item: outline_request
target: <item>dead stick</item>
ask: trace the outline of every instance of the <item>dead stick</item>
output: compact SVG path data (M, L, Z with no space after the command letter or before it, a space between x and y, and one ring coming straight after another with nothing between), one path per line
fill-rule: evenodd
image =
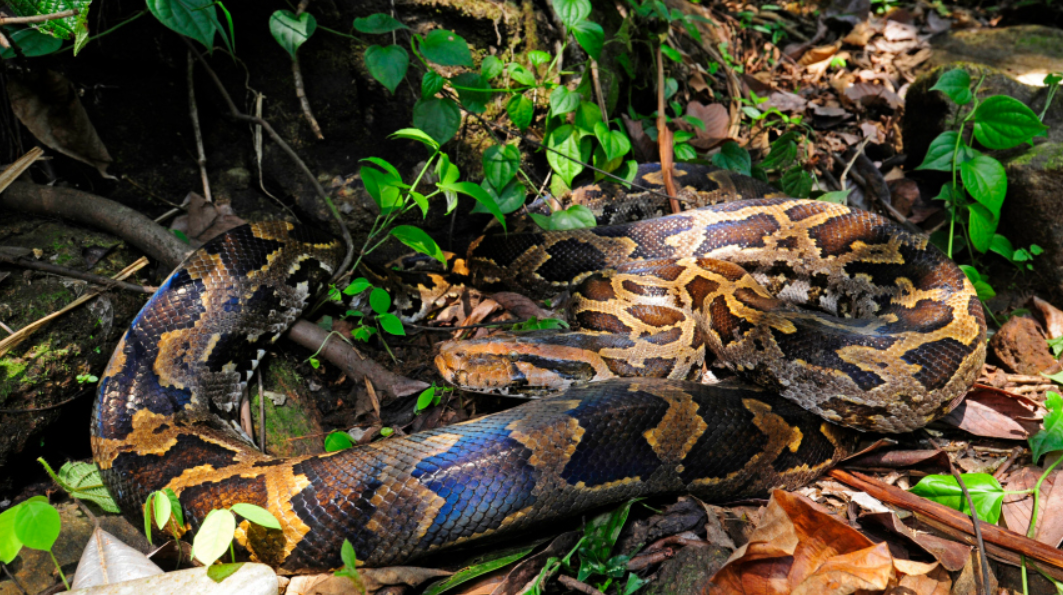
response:
M209 203L213 202L209 180L206 167L207 160L206 158L202 132L199 119L194 87L194 57L190 51L188 55L187 78L190 118L192 123L197 151L197 164L200 172L205 200Z
M292 57L292 65L294 84L297 97L299 100L304 115L311 127L316 137L320 140L324 139L321 129L312 111L306 94L302 76L300 63L298 57L297 52L293 52ZM297 17L303 14L307 7L309 0L301 0L297 7L296 14Z
M56 20L78 15L80 13L75 8L57 13L19 17L14 17L0 18L0 26L15 24L26 24L41 23L49 21Z
M558 582L568 588L586 595L605 595L601 591L588 584L566 575L560 575L558 578Z
M974 546L974 536L961 530L953 528L946 524L919 513L915 513L914 518L923 525L945 536L968 545ZM1021 555L987 541L985 545L988 556L997 561L1017 567L1021 566ZM1046 566L1040 569L1048 575L1058 580L1063 580L1063 569Z
M658 115L657 119L658 145L662 174L667 194L668 194L672 213L680 213L679 202L675 198L677 194L672 174L673 161L672 132L668 127L665 112L663 57L660 45L657 49L656 61L658 73L657 81Z
M974 533L972 521L967 515L943 505L925 499L860 473L852 473L839 469L833 469L828 473L831 477L841 482L862 490L880 500L925 516L942 524L965 533L973 539ZM1063 551L1057 549L1014 532L992 525L984 525L982 529L985 543L1029 557L1063 571Z
M109 277L81 271L62 266L49 264L24 257L10 257L0 252L0 261L12 265L34 270L51 273L62 276L77 279L110 288L116 288L139 293L153 294L157 288L138 285L116 280Z

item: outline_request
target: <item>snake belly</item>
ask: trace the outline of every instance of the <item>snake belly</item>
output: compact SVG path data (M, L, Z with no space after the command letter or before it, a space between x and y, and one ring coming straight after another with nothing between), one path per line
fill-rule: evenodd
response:
M209 511L244 501L267 508L283 527L273 531L241 520L235 537L244 554L291 574L339 568L341 543L349 538L360 560L371 566L397 564L459 544L495 536L635 496L688 491L718 502L760 494L774 487L796 487L814 478L854 448L857 432L831 424L769 391L731 382L709 386L657 378L616 379L567 389L564 393L467 422L334 453L284 459L262 454L215 412L231 410L266 347L286 330L343 256L341 245L301 227L276 222L245 225L209 242L175 270L138 315L117 348L101 380L92 420L92 448L105 484L128 517L140 520L144 498L154 490L173 488L185 512L186 530L195 532ZM665 218L661 228L617 228L601 228L593 237L571 232L537 234L544 247L588 245L590 258L571 258L571 280L621 259L658 258L646 246L656 240L673 251L698 221ZM764 231L772 226L749 212L762 207L769 216L780 203L756 200L737 209L720 204L711 212L734 213L732 230L755 249L783 248ZM514 235L517 246L475 266L472 274L486 281L530 249L525 237ZM509 273L532 279L539 290L558 285L552 252L531 269ZM885 241L881 262L926 253L926 244ZM846 253L863 250L852 242L843 246L817 236L823 247ZM931 259L939 277L963 287L941 260ZM889 264L874 270L874 284L885 283ZM973 343L966 361L977 360L980 343ZM712 239L701 239L708 252L715 256Z

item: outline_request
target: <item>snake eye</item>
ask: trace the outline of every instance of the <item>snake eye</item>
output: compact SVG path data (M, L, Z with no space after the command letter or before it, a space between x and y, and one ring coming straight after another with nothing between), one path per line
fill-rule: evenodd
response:
M520 355L517 351L512 351L507 354L507 358L512 361L516 361L519 359Z

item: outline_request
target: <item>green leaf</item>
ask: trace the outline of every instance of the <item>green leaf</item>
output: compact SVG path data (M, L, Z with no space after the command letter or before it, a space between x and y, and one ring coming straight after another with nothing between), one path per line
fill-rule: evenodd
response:
M564 87L559 86L550 94L550 116L556 116L563 115L574 111L579 107L582 101L582 96L579 92L571 91Z
M471 53L464 38L454 32L442 29L437 29L430 32L420 44L420 51L425 58L431 61L444 66L461 66L472 67L473 65Z
M1043 421L1043 428L1028 439L1032 453L1032 462L1036 465L1042 456L1049 453L1063 450L1063 399L1059 393L1048 391L1045 403L1048 412Z
M354 447L354 443L350 436L345 432L341 431L333 431L327 435L323 445L326 452L334 452Z
M513 145L493 145L484 152L482 159L485 177L490 184L496 188L504 188L514 177L519 170L521 157L519 149Z
M359 277L350 283L343 291L344 295L352 296L360 294L371 286L371 283L365 277Z
M590 15L591 9L591 5L590 0L552 0L553 6L558 15L565 26L571 29L577 24L583 21Z
M239 562L235 563L230 563L208 566L206 573L209 578L216 583L220 583L230 576L237 572L244 564L243 562Z
M14 533L18 540L26 547L33 549L46 551L50 550L58 537L61 529L61 520L58 511L50 504L44 501L36 500L30 500L21 504L14 520Z
M179 499L175 492L170 488L164 488L162 491L171 502L171 514L179 526L183 526L184 524L183 510Z
M386 33L400 29L408 29L407 26L385 13L376 13L366 17L356 18L353 22L353 26L357 31L368 34L381 34Z
M527 56L530 64L537 69L541 65L549 63L552 60L552 56L548 53L540 50L533 50L528 52Z
M386 173L371 167L363 166L359 172L367 191L381 209L382 213L387 214L402 204L400 188L401 180L396 179L390 172Z
M780 180L781 189L788 195L797 198L807 198L811 191L814 182L810 174L799 166L795 166L784 173Z
M673 150L676 160L687 162L697 159L697 154L694 148L690 144L684 143L678 143L674 145Z
M365 59L366 65L371 75L386 88L393 93L405 77L408 67L409 56L404 48L394 44L386 47L375 45L369 47L365 53Z
M431 137L421 130L414 128L403 128L389 135L393 138L404 138L419 141L434 151L439 148L439 144ZM394 177L399 178L398 172L392 167Z
M232 512L226 509L216 509L209 512L203 521L193 540L192 556L206 566L210 566L216 561L227 551L234 536L236 521Z
M547 151L546 158L552 168L564 181L570 188L573 180L583 169L583 165L576 160L580 160L579 134L572 125L566 124L555 129L549 134L546 140L546 146L553 151Z
M937 90L942 92L959 105L965 105L973 99L973 95L970 88L971 79L968 73L962 69L955 69L944 73L940 76L938 80L931 88L932 91Z
M157 491L152 493L151 504L155 525L161 530L165 528L169 521L172 515L172 503L168 497L160 491Z
M22 547L22 543L15 534L14 527L15 518L21 506L21 503L0 514L0 563L9 564L16 558Z
M524 204L526 196L526 189L524 185L517 180L512 180L504 187L502 191L498 191L489 181L486 180L480 185L491 197L500 212L504 214L508 214L514 212ZM473 213L488 213L491 211L484 205L478 202L471 211Z
M682 58L679 52L671 47L667 45L662 44L661 47L662 54L667 57L674 62L678 64L682 64Z
M994 298L996 294L992 287L988 284L987 280L973 267L969 265L959 265L974 287L979 298L984 301Z
M536 86L536 80L535 75L523 66L516 63L510 63L508 66L509 75L513 80L522 85L529 86Z
M790 165L797 158L798 147L797 143L787 138L781 137L772 143L769 153L760 164L764 169L781 169Z
M531 124L534 114L534 103L522 94L515 94L507 103L506 107L507 113L514 125L523 131Z
M88 33L87 22L89 16L90 0L6 0L2 3L15 17L24 17L55 14L76 8L79 14L59 19L55 19L33 25L33 27L52 39L69 39L73 36L76 40L86 37Z
M1004 491L998 481L991 475L983 473L967 473L961 475L973 502L979 519L990 524L996 524L1000 516ZM915 494L968 514L972 514L957 479L951 475L927 475L909 490Z
M599 61L604 44L604 31L601 25L588 20L584 20L572 27L572 32L580 46L584 49L591 58Z
M994 218L998 220L1007 189L1007 176L1003 165L995 159L986 155L979 154L969 161L964 162L960 166L961 178L966 189L975 200L987 208Z
M848 200L848 196L853 191L849 188L848 190L836 191L826 193L819 197L818 200L828 202L846 205Z
M482 60L480 72L484 79L489 81L500 75L504 70L504 64L497 56L489 55Z
M389 233L401 242L416 251L434 258L442 264L446 265L446 259L441 249L435 241L424 231L418 227L407 225L400 225L391 229Z
M632 504L638 500L632 500L628 501L613 511L601 514L591 520L584 529L585 538L579 549L581 556L596 562L604 563L608 558L628 517Z
M916 169L921 170L951 171L953 154L958 134L956 131L948 131L940 134L933 140L929 146L923 161Z
M457 182L448 186L449 188L472 197L481 204L483 204L502 226L504 231L506 228L505 217L491 196L479 185L469 182Z
M390 308L392 303L391 297L387 290L376 286L370 293L369 303L371 308L375 313L380 314L387 312Z
M317 25L315 17L309 13L304 13L298 16L288 10L277 10L271 16L269 23L269 29L274 39L294 58L298 49L312 36L316 29Z
M426 389L419 394L416 404L416 410L421 411L427 408L433 404L435 400L435 394L436 388L433 386Z
M457 90L462 106L469 111L477 114L482 113L486 110L486 104L490 101L492 94L491 85L479 74L472 72L467 72L458 75L450 80Z
M31 28L17 30L13 32L8 31L8 35L25 57L36 57L50 54L58 50L62 45L62 40ZM0 59L12 59L17 56L13 48L3 48L0 52Z
M557 211L551 214L550 218L551 222L551 229L558 230L566 230L584 228L593 228L596 224L596 220L594 214L586 206L580 205L573 205L562 211Z
M386 437L391 436L394 432L393 428L389 427L382 427L380 430L380 434L382 437Z
M486 555L485 559L460 570L440 581L433 584L422 595L438 595L478 577L502 568L525 557L533 551L537 546L531 545L511 550L504 551Z
M108 513L119 513L120 509L103 483L98 469L93 463L81 462L67 462L60 469L57 475L53 474L51 469L42 458L37 460L45 466L47 472L52 475L56 482L73 497L83 500L92 502Z
M461 117L460 109L454 101L448 98L432 98L418 100L413 109L413 122L415 127L425 132L438 143L442 144L451 139L457 132L460 127Z
M355 551L352 545L348 539L344 539L343 545L341 547L341 559L345 567L353 569L357 569L357 560Z
M430 98L443 89L446 81L440 74L433 70L429 69L424 75L422 79L421 94L422 98Z
M750 176L752 163L749 153L735 141L727 141L721 145L720 152L712 156L712 163L718 167Z
M217 29L217 13L213 0L147 0L146 4L150 12L165 26L176 32L199 42L208 49L212 49L213 40Z
M603 121L600 108L594 103L588 102L582 102L576 112L574 118L574 124L582 135L594 135L595 125Z
M230 506L233 512L258 525L268 529L281 530L281 525L275 516L265 508L249 503L237 503Z
M385 313L377 316L383 330L391 335L402 336L406 335L402 321L396 315L389 313Z
M994 234L990 243L989 250L1000 255L1011 262L1014 259L1016 251L1008 238L999 234Z
M980 204L973 203L968 205L969 219L969 232L972 243L975 249L982 253L986 252L990 247L998 225L998 219L994 217L988 209Z
M978 142L990 149L1007 149L1018 145L1032 138L1047 128L1030 108L1016 99L1005 95L995 95L987 98L979 104L974 113L974 135Z

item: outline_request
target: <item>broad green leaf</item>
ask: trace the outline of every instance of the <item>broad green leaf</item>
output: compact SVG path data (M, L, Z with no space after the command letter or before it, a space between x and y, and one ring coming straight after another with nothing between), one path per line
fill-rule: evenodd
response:
M923 161L916 169L921 170L952 171L952 160L958 133L955 131L948 131L940 134L933 140L929 146Z
M369 303L372 310L376 313L381 314L387 312L390 308L393 300L387 290L376 286L370 293Z
M22 543L15 534L14 527L15 518L21 505L21 504L9 509L0 514L0 563L9 564L16 558L22 547Z
M407 246L420 253L434 258L444 265L446 264L446 259L441 249L435 241L424 231L417 227L409 225L400 225L391 229L389 233L394 237Z
M539 50L533 50L528 53L528 60L531 65L536 68L551 61L552 57L549 53Z
M343 545L341 547L341 560L345 566L353 569L357 568L357 560L355 551L352 545L348 539L344 539Z
M1007 149L1018 145L1032 138L1047 128L1030 108L1018 100L1006 95L995 95L987 98L979 104L974 113L974 135L978 142L990 149Z
M628 517L631 507L637 500L633 499L628 501L613 511L601 514L591 520L584 529L585 539L579 548L581 556L599 562L605 562L608 558Z
M991 475L983 473L967 473L961 475L973 502L979 519L990 524L996 524L1000 516L1004 491L998 481ZM968 514L972 514L959 484L953 475L927 475L909 490L913 493Z
M151 501L154 520L156 525L160 530L164 529L170 520L172 512L172 504L170 500L165 494L160 491L153 492Z
M965 105L971 101L973 97L970 87L971 80L969 75L964 69L953 69L941 75L938 80L931 88L931 90L937 90L942 92L959 105Z
M577 24L583 21L590 15L591 9L591 4L590 0L552 0L553 6L558 15L565 26L571 29Z
M220 583L237 572L244 564L243 562L239 562L235 563L230 563L214 565L208 567L206 573L208 578L209 578L216 583Z
M1043 428L1028 439L1032 453L1032 461L1035 465L1043 455L1063 449L1063 399L1059 393L1048 391L1045 403L1048 412L1043 421Z
M817 200L839 204L847 204L848 196L853 190L849 189L847 190L835 191L826 193L819 197Z
M485 177L495 188L504 188L519 170L521 157L519 149L513 145L493 145L484 152L482 159Z
M422 98L431 98L445 86L446 79L434 70L429 69L425 73L422 79L421 94Z
M487 80L492 80L501 74L504 70L504 64L497 56L489 55L484 58L481 64L480 73Z
M364 277L359 277L350 283L343 291L344 295L352 296L360 294L371 286L369 280Z
M180 34L198 41L208 49L212 48L213 41L217 28L217 14L213 0L147 0L147 6L149 10L163 25Z
M737 143L733 141L727 141L721 145L720 152L712 156L712 163L718 167L746 175L750 175L752 162L749 153Z
M120 509L103 483L98 469L93 463L81 462L67 462L60 469L58 474L54 474L51 468L41 457L38 461L42 463L47 471L60 486L72 496L79 499L92 502L106 512L119 513Z
M216 561L227 551L234 536L236 521L232 512L226 509L216 509L209 512L203 521L193 540L192 556L206 566L210 566Z
M504 567L525 557L535 549L538 545L531 545L512 550L508 550L487 555L485 560L480 560L473 564L456 572L452 575L440 581L433 584L422 595L439 595L471 580Z
M426 409L434 403L436 397L435 393L437 389L433 386L426 389L419 394L416 404L416 410L419 411Z
M780 180L781 189L788 195L797 198L807 198L811 191L814 181L809 173L799 166L795 166L784 173Z
M514 179L504 186L503 190L499 191L489 182L486 179L481 186L492 198L497 207L501 213L506 214L512 213L518 209L524 204L526 196L526 188L522 183ZM481 203L477 203L471 211L473 213L490 213L489 209Z
M354 442L346 432L339 431L335 431L328 434L324 442L324 448L326 452L334 452L347 449L354 446Z
M395 183L401 183L401 180L397 180L394 176L371 167L364 166L359 172L367 191L384 213L389 212L402 205L400 187Z
M402 321L396 315L389 313L385 313L377 316L383 330L391 335L402 336L406 335Z
M566 230L584 228L593 228L596 224L596 220L594 214L586 206L580 205L573 205L562 211L557 211L551 214L551 229L558 230Z
M507 113L514 125L523 131L531 124L534 114L534 103L522 94L515 94L507 103L506 107Z
M961 178L969 194L978 202L987 208L994 218L998 220L1007 189L1007 176L1003 165L995 159L986 155L979 154L975 158L960 165Z
M444 66L460 66L473 67L472 57L466 41L459 35L451 31L441 29L437 29L430 32L423 40L420 45L420 51L426 59Z
M969 217L969 231L972 244L979 252L983 253L987 251L990 247L998 225L998 219L985 207L980 204L974 203L968 205Z
M550 96L550 116L556 116L563 115L574 111L579 107L582 100L582 96L579 92L571 91L564 87L556 87Z
M475 199L478 203L483 204L502 226L504 231L506 227L505 217L491 196L479 185L469 182L456 182L447 186L448 188L460 193L468 195Z
M678 64L682 64L682 57L678 51L674 49L667 45L661 44L661 50L663 55Z
M583 165L578 161L580 157L579 134L572 125L566 124L553 130L546 139L546 146L553 151L547 151L546 158L552 168L564 181L570 188L573 180L583 169Z
M674 156L677 161L681 161L688 162L697 159L697 154L694 148L689 143L676 143L673 147Z
M584 20L572 27L572 32L580 46L584 49L591 58L599 61L604 44L604 31L601 25L588 20Z
M35 24L33 26L45 35L54 39L69 39L73 37L78 40L88 36L87 22L89 17L91 0L5 0L2 4L9 9L14 16L25 17L54 14L74 9L78 11L77 15Z
M404 138L418 141L424 144L430 149L435 150L439 149L439 144L431 137L421 130L414 128L403 128L389 135L394 138ZM396 178L399 177L398 172L394 171L393 173Z
M356 18L353 22L353 26L357 31L368 34L381 34L386 33L400 29L407 29L407 26L385 13L376 13L366 17Z
M451 163L447 155L443 153L438 161L436 166L437 188L444 193L447 203L446 214L449 214L458 204L457 192L450 186L457 181L460 176L460 172L456 166Z
M959 265L974 287L979 298L984 301L994 298L996 293L979 271L972 266L968 265Z
M266 528L280 530L281 526L276 517L265 508L249 503L236 503L230 507L233 512L258 525Z
M789 166L797 158L798 147L797 143L787 138L781 138L772 143L769 153L760 164L764 169L781 169Z
M269 29L274 39L294 58L299 47L307 41L315 32L317 25L315 17L309 13L304 13L298 16L288 10L277 10L272 15L269 22Z
M183 510L179 499L175 492L170 488L164 488L162 491L170 501L171 505L171 513L179 526L184 526L184 521Z
M491 86L480 74L473 72L467 72L458 75L451 80L451 84L457 90L462 106L471 112L479 114L485 112L486 104L491 100L492 92Z
M432 98L418 100L413 109L413 122L415 127L423 131L440 144L444 143L452 138L457 132L460 126L461 118L460 109L454 101L448 98Z
M21 504L14 520L14 533L18 540L26 547L38 550L50 550L58 537L61 529L61 520L58 511L49 503L38 500L31 500Z
M1010 261L1013 260L1016 252L1010 240L1004 236L995 233L990 244L989 250L1000 255Z
M371 75L386 88L393 93L405 77L408 67L409 56L405 49L394 44L386 47L375 45L369 47L365 52L365 59L366 65Z
M62 40L32 28L25 28L12 32L8 31L8 36L21 51L22 55L26 57L36 57L50 54L58 50L62 45ZM0 52L0 59L12 59L17 56L13 48L3 48Z
M596 124L603 121L600 108L594 103L588 102L582 102L576 111L574 118L574 124L582 136L585 135L593 135Z
M529 86L535 86L536 82L535 75L522 65L515 63L510 63L508 66L509 75L513 80L522 85Z

